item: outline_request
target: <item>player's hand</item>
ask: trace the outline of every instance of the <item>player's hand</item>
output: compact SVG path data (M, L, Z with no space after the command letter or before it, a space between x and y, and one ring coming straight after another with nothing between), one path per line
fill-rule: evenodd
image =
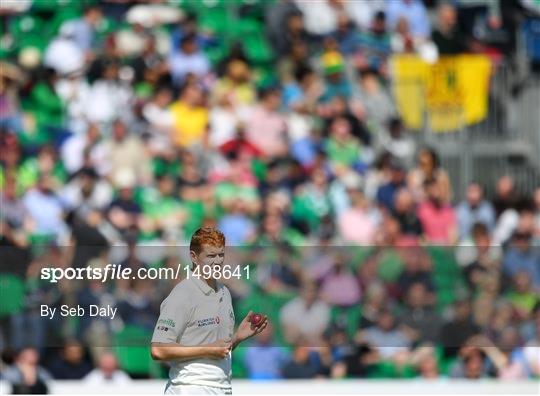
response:
M210 358L217 359L222 359L226 358L232 347L232 341L223 339L207 345Z
M267 327L268 323L268 319L266 315L263 316L263 318L257 326L254 326L250 321L250 317L253 311L249 311L249 312L240 324L237 330L236 336L238 340L242 341L255 335L260 333Z

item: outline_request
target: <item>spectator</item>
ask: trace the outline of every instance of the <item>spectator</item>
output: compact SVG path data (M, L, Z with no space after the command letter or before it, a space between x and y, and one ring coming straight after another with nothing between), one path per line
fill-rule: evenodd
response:
M493 231L495 224L495 213L491 204L491 203L484 199L484 192L482 187L477 183L470 183L466 192L466 201L461 202L456 209L456 213L459 230L459 238L462 240L470 237L473 226L476 223L482 223L487 227L489 232Z
M362 147L357 138L352 135L351 130L351 126L348 120L337 116L332 122L330 126L330 135L325 143L325 150L334 169L334 172L339 173L347 168L362 169L367 165L364 160Z
M331 101L334 97L339 96L350 98L352 91L352 86L346 75L346 65L344 57L339 51L337 42L331 37L325 39L323 44L324 48L323 52L320 58L320 63L324 73L325 79L325 90L321 99L322 103Z
M386 183L380 186L377 191L377 200L384 208L390 212L395 209L394 205L395 201L395 197L397 193L401 188L405 187L405 176L406 178L405 170L403 166L398 160L392 159L389 164L390 172L390 180Z
M538 293L536 293L536 289L533 289L533 283L529 274L523 270L515 274L512 279L513 283L512 289L508 292L507 297L508 301L512 304L515 314L519 318L528 318L531 314L538 300ZM536 284L534 288L538 288Z
M345 356L343 360L336 362L332 370L332 378L339 378L350 377L355 378L363 378L368 375L370 366L380 361L380 358L376 350L373 348L365 344L358 344L360 345L355 345L350 353Z
M446 356L455 356L458 352L460 347L471 337L477 334L480 330L479 326L473 320L470 300L464 296L458 296L453 305L452 314L452 318L443 323L440 338Z
M395 317L390 311L386 310L379 314L376 324L362 331L358 336L359 341L367 343L371 347L376 350L382 359L389 359L396 358L398 354L407 353L408 349L411 345L411 341L405 332L399 328Z
M430 342L437 342L439 338L440 325L438 316L434 309L434 300L432 295L422 282L412 284L407 290L405 300L406 304L400 316L400 323L408 327L412 332L411 336L416 340L420 340Z
M451 4L443 3L438 8L438 24L436 28L432 33L432 39L437 47L439 54L444 55L454 55L463 53L467 51L467 38L459 28L456 9Z
M376 228L378 227L380 220L378 211L371 207L370 203L361 190L352 188L347 190L349 198L351 203L351 207L343 211L338 218L338 224L340 235L345 242L352 242L361 245L368 245L372 243L374 239Z
M297 7L301 10L306 29L311 34L319 36L323 36L335 31L337 24L338 16L341 10L342 5L340 3L331 1L322 1L311 4L301 1L295 0Z
M160 87L154 94L149 102L142 108L142 114L145 120L149 125L149 144L150 148L155 155L165 155L171 150L172 138L174 131L174 117L170 107L172 100L172 93L170 89L165 87Z
M84 348L80 342L76 340L69 340L64 343L62 351L52 359L52 361L47 365L51 374L55 379L66 380L79 380L86 376L92 369L92 365L88 360L85 354Z
M96 171L92 168L81 168L74 176L70 182L62 189L61 194L62 199L68 207L80 215L84 216L93 210L103 210L108 207L113 197L113 191L111 185L104 180L100 179Z
M265 380L282 378L282 369L288 358L288 354L285 349L277 345L273 339L273 328L270 323L266 328L254 341L248 348L244 357L244 363L248 371L249 378L255 380Z
M476 379L487 378L490 376L489 367L489 362L486 356L480 349L472 347L464 347L461 352L459 361L451 368L450 377L453 378L459 378L471 380Z
M256 230L256 226L253 220L248 216L247 209L248 209L244 201L240 200L236 200L229 212L222 217L218 224L219 229L223 232L228 242L231 246L239 246L253 239Z
M426 199L418 206L418 217L422 224L426 240L432 243L440 243L449 245L453 243L457 240L457 230L456 215L454 209L444 200L444 196L439 183L434 180L427 180L425 183Z
M411 362L418 372L420 378L428 380L435 380L441 376L439 365L436 355L435 349L431 346L421 346L413 352L413 356L411 358Z
M318 293L317 286L312 283L304 283L299 296L295 298L283 306L280 311L280 322L283 327L288 340L292 340L298 337L304 337L308 340L315 342L321 339L323 333L329 324L330 316L329 306L318 297Z
M389 94L382 85L377 74L370 69L361 73L360 88L357 98L364 107L366 112L369 116L367 121L370 129L377 138L390 119L396 115L396 110L395 105Z
M355 278L351 272L347 270L346 265L347 257L341 254L335 254L334 261L332 268L321 278L320 297L327 303L332 306L339 307L352 307L358 303L360 299L360 290Z
M452 191L448 174L441 166L439 157L434 150L426 147L420 149L417 155L417 167L410 171L407 178L407 183L417 202L421 202L425 197L425 193L424 182L427 180L435 180L439 187L441 195L441 201L444 203L449 203L452 198Z
M497 28L502 25L500 4L500 0L475 0L471 1L457 0L458 8L458 19L464 32L469 36L473 36L476 22L477 24L478 17L482 16L487 17L489 25L493 28Z
M102 20L102 10L96 6L90 6L84 9L82 17L77 19L68 21L63 24L61 30L69 27L73 32L72 39L78 48L85 52L87 56L92 54L92 50L95 48L96 34L96 29Z
M398 21L402 18L407 22L410 27L413 38L425 38L429 37L431 31L429 19L426 8L421 0L397 0L387 2L386 15L388 24L393 31L397 27Z
M116 119L112 126L112 136L102 141L99 146L95 147L95 152L102 157L101 161L97 164L97 170L99 174L108 176L114 181L124 184L129 184L139 182L146 182L151 178L150 171L150 165L147 153L146 148L141 140L137 135L128 132L126 124L122 120ZM127 179L132 179L124 182Z
M412 164L414 154L416 150L416 146L414 141L404 127L403 123L400 118L392 117L386 123L387 128L380 131L378 138L378 142L381 147L408 167Z
M465 277L472 289L477 288L483 281L485 277L489 273L499 273L500 269L501 253L500 247L493 244L491 236L485 224L481 223L475 223L471 233L474 246L467 244L463 244L456 253L457 262L462 265Z
M280 24L280 29L275 34L273 42L277 53L282 56L286 54L291 53L293 45L297 43L302 43L308 47L315 42L315 38L306 28L302 14L295 5L295 8L290 10L286 15L282 24Z
M112 59L104 62L103 67L97 79L91 86L86 105L85 114L88 120L97 124L101 127L110 127L116 119L121 119L126 122L130 122L132 117L131 110L131 105L133 98L132 87L120 79L120 62L116 59Z
M0 128L9 130L15 133L19 133L23 132L22 113L21 114L19 91L20 87L25 81L25 76L19 68L13 64L5 62L0 62Z
M59 242L64 240L67 236L68 229L64 221L64 206L60 199L56 194L54 187L54 182L51 175L47 174L41 174L35 187L27 192L22 198L25 208L35 225L33 232L36 234L46 235Z
M84 48L79 47L78 43L76 42L77 26L74 24L63 24L60 30L58 37L50 43L44 54L44 65L49 68L54 69L57 74L62 75L69 75L69 74L81 71L85 64L85 55Z
M214 96L214 100L219 103L229 102L232 107L241 110L241 108L251 106L255 102L256 94L251 79L251 71L246 63L240 60L232 60L227 65L226 74L220 79L216 83L213 90Z
M398 250L404 266L397 279L397 283L400 297L406 297L409 293L410 288L417 284L423 284L426 294L426 299L425 303L428 303L434 299L435 286L432 272L431 263L422 247L413 244L411 245L405 245Z
M530 279L534 288L537 289L540 287L540 258L538 254L537 249L531 246L531 233L527 230L518 230L514 234L512 240L512 244L503 257L503 271L507 276L512 277L523 271Z
M148 36L145 41L141 55L134 60L131 64L134 72L134 81L138 83L159 84L163 84L170 81L168 66L163 56L158 51L156 39L154 36Z
M411 193L406 188L402 188L395 194L395 198L393 216L399 221L401 230L406 235L412 235L416 237L423 235L423 227L421 222L416 214L416 209L414 200Z
M358 325L358 329L368 328L376 324L377 319L379 315L388 304L389 302L387 293L383 285L379 281L368 284L364 293L365 297L362 302L361 316Z
M89 167L93 167L95 158L91 155L93 147L97 144L101 136L99 128L95 123L88 123L84 133L74 134L68 137L60 149L61 160L69 174L74 174L86 165Z
M50 374L42 367L39 364L39 354L37 350L33 348L27 347L18 352L15 358L14 364L6 368L3 372L3 379L10 383L14 394L43 394L48 393L49 388L48 383L52 379Z
M337 18L337 28L332 34L334 38L337 42L341 53L342 53L346 56L349 56L357 52L360 48L360 38L359 33L353 23L346 14L340 14Z
M30 100L32 105L36 110L34 114L36 125L36 136L31 137L31 142L35 144L41 144L53 141L60 142L60 138L65 137L65 130L63 130L65 119L64 104L58 95L55 90L55 85L58 80L58 74L52 69L45 69L41 78L33 88L30 94Z
M311 379L316 377L318 373L318 368L310 359L310 349L308 346L304 346L299 343L294 349L291 360L282 366L283 377L287 379Z
M174 130L173 139L176 144L181 147L190 147L198 144L202 144L206 138L209 119L209 115L208 110L205 104L205 98L204 94L199 86L193 83L187 83L181 90L180 96L179 100L172 104L170 109L173 115L174 123Z
M87 375L84 378L84 382L89 385L93 385L116 384L126 384L131 381L130 377L124 372L119 369L116 357L111 352L104 352L99 359L98 367L93 370Z
M179 86L185 82L188 75L193 75L202 78L206 77L210 70L210 65L206 56L198 47L196 36L193 34L187 34L181 40L180 51L171 54L169 61L169 67L173 82L177 86Z
M496 212L497 219L508 209L514 208L518 200L517 194L515 190L515 186L514 181L510 176L502 176L497 182L495 196L492 201Z

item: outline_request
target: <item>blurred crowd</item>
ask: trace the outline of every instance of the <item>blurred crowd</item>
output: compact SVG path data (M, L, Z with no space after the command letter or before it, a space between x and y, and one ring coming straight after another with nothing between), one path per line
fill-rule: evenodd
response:
M462 198L455 191L436 151L420 145L401 120L391 93L389 59L394 54L411 53L433 63L439 56L473 53L487 54L495 63L514 62L518 27L524 19L538 17L540 11L535 1L460 0L290 1L148 1L105 0L70 3L60 10L37 1L7 2L0 7L2 41L9 44L30 23L58 25L41 44L30 43L1 57L0 78L1 283L15 297L0 311L2 377L23 389L45 389L48 379L130 380L119 368L112 339L127 325L150 332L173 281L63 282L51 285L39 278L41 267L102 266L111 261L130 267L175 265L179 257L155 258L151 246L184 246L200 226L215 226L224 232L229 246L245 247L232 255L237 263L253 266L253 279L233 281L230 285L237 307L257 301L282 301L269 315L274 323L247 348L238 349L234 375L253 378L386 377L530 378L540 376L540 189L524 196L510 176L501 176L495 187L473 181ZM45 322L39 315L39 304L115 304L121 317L116 322L88 317L78 322L61 319ZM149 369L130 373L131 377L155 375Z

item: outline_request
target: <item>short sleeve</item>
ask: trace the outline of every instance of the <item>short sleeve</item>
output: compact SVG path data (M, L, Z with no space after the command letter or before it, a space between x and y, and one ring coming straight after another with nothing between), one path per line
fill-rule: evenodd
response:
M187 326L190 314L190 302L185 285L181 283L174 288L166 299L162 303L160 307L160 314L153 332L152 342L165 343L177 343L181 337Z

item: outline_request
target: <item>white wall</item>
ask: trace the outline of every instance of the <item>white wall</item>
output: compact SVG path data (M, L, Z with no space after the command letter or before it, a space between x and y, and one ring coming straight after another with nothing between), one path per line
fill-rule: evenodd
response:
M319 395L342 394L354 395L379 394L461 394L481 394L485 395L500 394L540 395L540 383L536 381L495 381L489 380L475 381L443 380L431 381L409 380L393 380L389 381L371 380L343 380L339 381L317 380L279 381L255 381L233 380L233 394L238 395L288 395L314 394ZM73 395L86 394L162 394L165 386L165 381L148 380L138 380L129 385L117 385L89 386L79 381L54 381L51 385L51 391L55 394L68 394ZM6 383L0 382L0 394L9 394L9 387Z

